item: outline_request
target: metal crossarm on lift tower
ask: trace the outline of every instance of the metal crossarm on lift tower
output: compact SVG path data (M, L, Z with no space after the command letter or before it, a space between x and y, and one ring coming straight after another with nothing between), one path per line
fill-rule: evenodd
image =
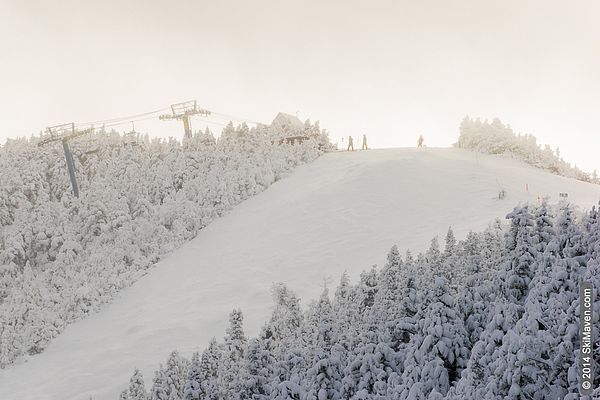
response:
M69 143L70 140L86 134L91 131L91 129L76 131L74 123L69 123L46 128L48 135L39 142L38 141L38 146L44 146L59 141L63 142L62 143L66 162L74 196L78 198L79 196L79 191L75 173L75 166L72 154L70 150Z
M203 109L198 108L196 100L192 100L184 102L171 105L172 114L159 115L159 120L182 120L184 125L185 138L192 138L192 133L190 117L193 115L208 116L212 114L209 110Z

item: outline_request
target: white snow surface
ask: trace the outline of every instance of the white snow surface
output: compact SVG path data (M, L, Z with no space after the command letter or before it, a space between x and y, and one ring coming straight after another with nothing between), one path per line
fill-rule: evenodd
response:
M135 367L141 368L149 389L153 373L174 348L186 356L206 347L211 337L223 338L229 312L236 306L244 311L246 333L251 336L257 333L271 312L270 288L273 282L284 282L306 302L319 297L325 279L333 289L345 269L355 281L361 271L375 264L382 265L390 247L396 243L401 250L425 251L434 235L444 236L450 225L459 239L469 231L482 229L496 217L502 218L520 201L536 202L539 194L557 202L559 192L567 192L571 202L587 210L600 199L600 186L553 175L515 160L479 154L457 149L393 149L330 153L307 165L300 166L289 176L273 185L264 192L242 203L201 231L196 238L162 260L141 279L98 313L71 325L40 354L0 372L0 400L41 399L64 400L116 400L120 391L126 387ZM498 200L499 184L507 191L506 199Z

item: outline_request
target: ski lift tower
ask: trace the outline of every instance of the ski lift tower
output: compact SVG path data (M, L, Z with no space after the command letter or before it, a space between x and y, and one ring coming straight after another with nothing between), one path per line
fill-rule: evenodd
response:
M138 134L135 130L135 128L134 121L131 121L132 126L132 130L124 133L124 140L125 144L136 145L137 145L137 138Z
M62 142L66 162L74 196L78 198L79 196L79 190L75 173L75 166L72 154L69 145L70 140L84 135L90 131L90 129L79 131L75 130L75 123L69 123L46 128L48 135L39 142L38 141L38 146L44 146L58 141Z
M182 120L184 125L185 138L191 138L192 134L190 117L193 115L208 116L212 114L209 110L203 109L198 108L196 100L193 100L184 102L171 105L172 114L159 115L159 120Z

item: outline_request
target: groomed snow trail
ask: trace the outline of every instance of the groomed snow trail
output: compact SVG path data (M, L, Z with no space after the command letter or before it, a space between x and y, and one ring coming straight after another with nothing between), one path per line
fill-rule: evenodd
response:
M89 400L116 400L120 391L126 387L135 366L141 368L149 389L154 371L173 349L178 349L186 356L205 347L212 336L222 339L229 312L235 307L242 307L247 335L255 335L271 310L270 288L273 282L285 282L306 302L318 297L326 278L334 288L345 269L355 281L361 271L375 264L382 265L389 248L396 243L400 249L424 250L436 234L442 239L450 225L460 239L469 231L482 229L497 216L502 218L520 201L536 202L538 195L548 195L556 202L559 192L568 192L570 201L587 210L600 199L600 187L550 174L517 161L452 149L388 149L327 154L311 164L302 166L264 192L244 202L200 232L198 237L159 262L156 267L99 313L71 325L41 354L0 372L0 400ZM497 199L499 183L506 189L507 197L503 200Z

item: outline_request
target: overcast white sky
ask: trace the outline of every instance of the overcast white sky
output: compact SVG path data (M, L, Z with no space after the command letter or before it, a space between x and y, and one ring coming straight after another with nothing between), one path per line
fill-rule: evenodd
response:
M600 101L600 1L484 1L480 0L428 1L252 1L56 0L50 1L0 0L0 144L8 137L37 133L48 125L106 119L158 109L180 101L196 98L200 105L215 111L269 123L278 111L297 113L301 119L320 120L335 141L343 136L367 133L372 147L414 146L420 132L429 146L448 146L457 139L459 121L466 115L485 118L499 117L518 131L535 134L541 142L560 147L563 157L587 170L600 169L600 137L598 125ZM183 136L179 123L154 120L136 124L136 128L154 135ZM194 128L201 126L198 118L194 120Z

